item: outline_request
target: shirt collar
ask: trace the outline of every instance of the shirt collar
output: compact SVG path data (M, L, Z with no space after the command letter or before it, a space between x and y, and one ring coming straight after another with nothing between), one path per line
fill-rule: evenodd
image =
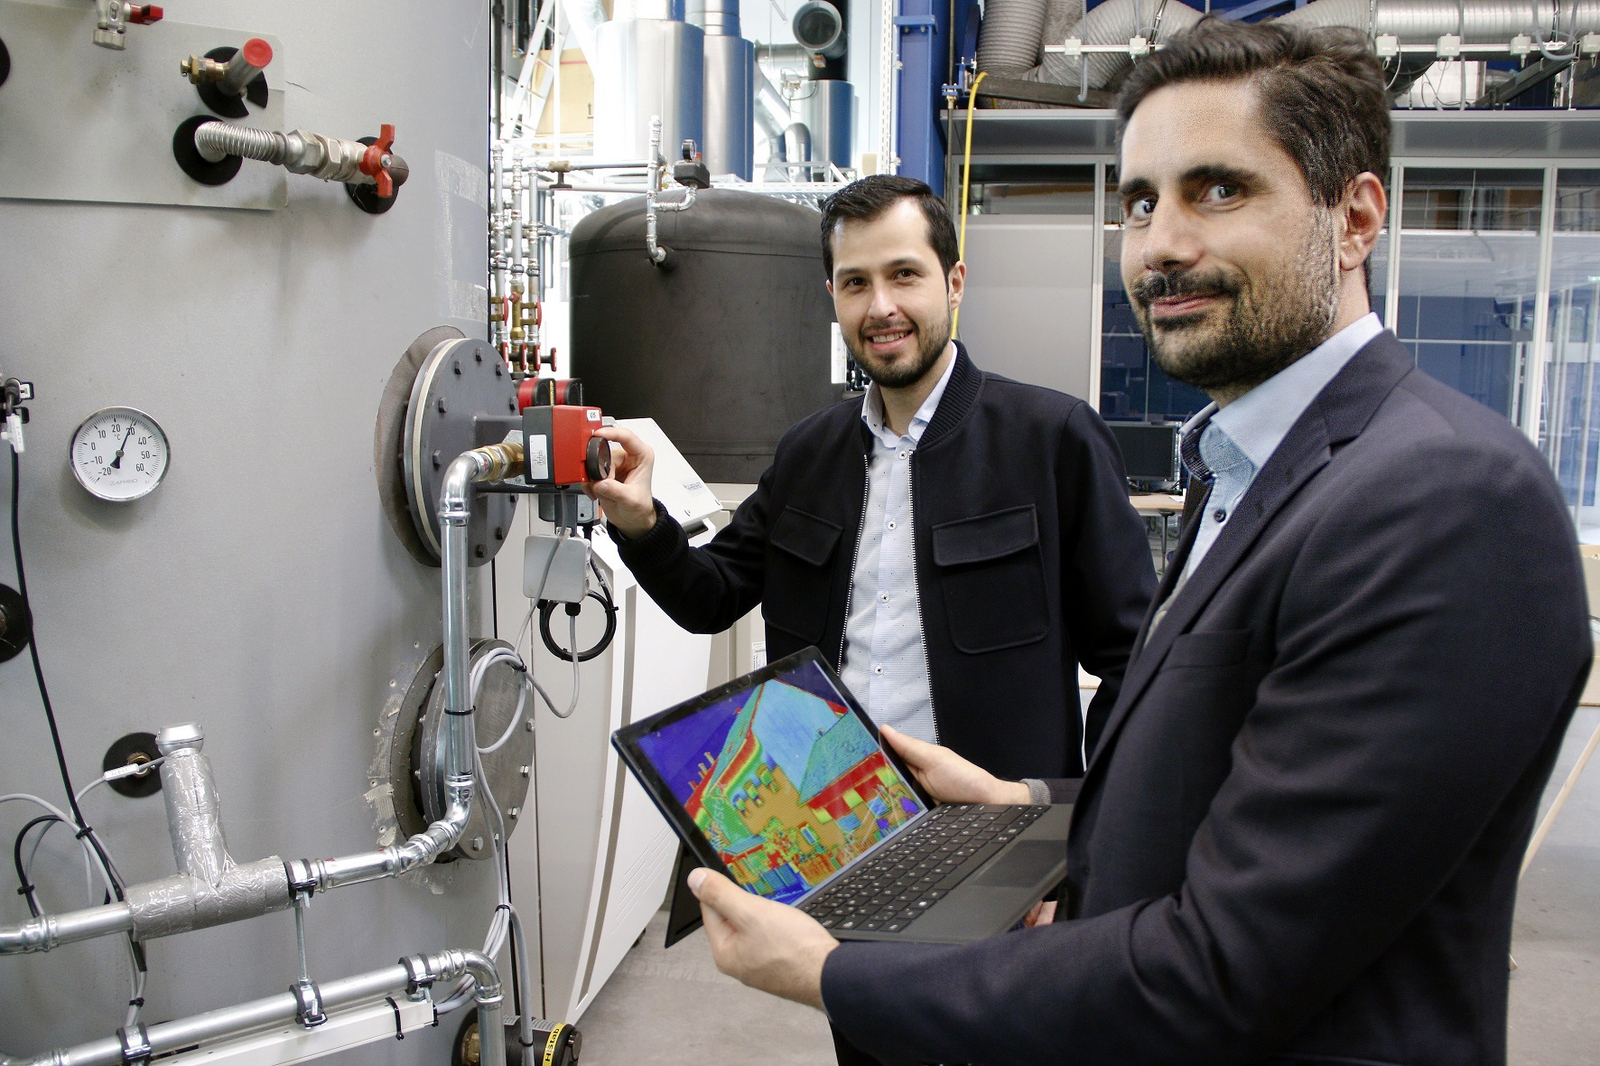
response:
M861 417L873 434L888 446L893 447L899 443L899 439L889 427L886 422L881 390L876 382L871 382L864 396ZM918 442L933 416L951 378L957 359L954 355L934 387L914 414L908 426L906 435L914 442Z
M1210 419L1233 441L1258 470L1263 467L1313 400L1361 348L1382 332L1383 325L1371 311L1223 409L1212 403L1183 426L1184 433Z

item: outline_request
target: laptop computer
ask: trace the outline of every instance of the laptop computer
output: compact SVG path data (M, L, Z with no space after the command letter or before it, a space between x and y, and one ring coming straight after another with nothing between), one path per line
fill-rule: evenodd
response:
M613 745L699 864L720 871L751 892L805 909L840 939L962 943L1007 931L1064 878L1070 806L936 805L879 735L872 722L815 648L811 647L613 733Z

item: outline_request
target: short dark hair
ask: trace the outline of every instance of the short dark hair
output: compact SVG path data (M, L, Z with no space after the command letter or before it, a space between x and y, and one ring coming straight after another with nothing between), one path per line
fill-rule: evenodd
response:
M845 221L870 222L880 217L902 200L911 199L917 203L928 223L928 242L935 251L946 276L959 260L958 243L954 224L944 201L925 183L916 179L895 175L870 175L847 185L827 198L821 206L821 233L824 265L827 276L831 279L833 266L832 237L838 224Z
M1383 69L1366 35L1347 27L1300 28L1268 23L1249 24L1207 16L1187 31L1168 40L1166 46L1138 64L1126 78L1118 100L1119 138L1140 102L1164 86L1189 82L1253 82L1259 90L1261 120L1271 135L1300 168L1314 200L1327 208L1337 204L1354 177L1369 171L1387 185L1391 137L1390 106Z

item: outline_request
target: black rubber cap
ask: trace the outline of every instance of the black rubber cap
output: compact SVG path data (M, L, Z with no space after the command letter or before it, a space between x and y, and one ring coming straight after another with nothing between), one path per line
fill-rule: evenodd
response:
M160 756L155 735L148 732L134 732L121 737L110 746L102 760L102 773L134 763L152 762ZM161 790L162 785L159 771L152 770L141 774L121 778L108 783L110 788L122 795L133 798L147 797Z
M7 661L21 653L28 645L31 638L31 613L19 592L8 586L0 585L0 662Z
M3 86L9 76L11 65L9 52L3 40L4 39L0 39L0 86Z

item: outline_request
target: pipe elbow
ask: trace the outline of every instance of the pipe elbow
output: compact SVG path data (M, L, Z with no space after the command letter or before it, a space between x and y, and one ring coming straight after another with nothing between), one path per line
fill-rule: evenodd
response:
M473 483L481 478L484 472L485 463L477 448L458 455L447 467L440 489L439 514L441 522L465 524L469 516L471 489Z

